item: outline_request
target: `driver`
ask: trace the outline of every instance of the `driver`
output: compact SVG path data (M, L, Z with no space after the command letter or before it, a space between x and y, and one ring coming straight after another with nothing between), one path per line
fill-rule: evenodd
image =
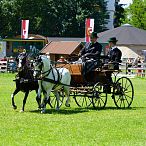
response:
M90 38L90 42L86 43L82 50L80 51L79 56L81 56L81 57L83 64L83 69L82 71L83 75L87 75L86 74L94 69L99 66L98 64L98 60L100 56L102 50L102 46L101 44L97 42L97 39L98 37L96 32L92 32Z
M82 58L86 57L93 58L91 57L95 58L99 56L100 56L102 49L102 45L101 44L97 42L97 39L98 37L96 32L92 32L90 38L90 42L86 43L82 50L80 51L79 56L83 57Z

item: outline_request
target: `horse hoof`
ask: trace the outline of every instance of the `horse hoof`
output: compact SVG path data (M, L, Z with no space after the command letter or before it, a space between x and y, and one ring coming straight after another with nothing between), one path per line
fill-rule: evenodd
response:
M59 111L60 110L59 107L56 107L56 111Z
M23 113L24 111L25 110L20 110L20 113Z
M42 109L41 114L44 114L45 112L45 110L43 110Z
M16 110L17 108L17 106L13 106L13 109Z
M38 110L41 110L41 106L38 106Z
M69 106L71 105L66 103L65 106L67 107L71 107Z
M40 106L39 108L38 106L38 110L41 110Z

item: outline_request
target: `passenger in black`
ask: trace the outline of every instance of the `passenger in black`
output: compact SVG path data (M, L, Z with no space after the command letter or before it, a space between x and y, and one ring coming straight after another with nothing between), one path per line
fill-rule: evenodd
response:
M116 43L118 40L117 41L116 37L113 37L108 40L109 44L109 47L110 49L108 53L109 60L107 61L114 62L121 63L122 61L121 62L122 52L117 48Z
M112 64L113 66L113 70L119 70L119 63L123 62L121 61L122 53L117 47L116 44L118 40L117 41L116 37L113 37L108 40L109 44L109 51L107 55L108 55L108 57L107 62ZM112 73L108 71L106 73L106 77L109 83L112 83L112 76L111 78L112 74ZM110 93L111 91L110 86L107 87L107 92Z

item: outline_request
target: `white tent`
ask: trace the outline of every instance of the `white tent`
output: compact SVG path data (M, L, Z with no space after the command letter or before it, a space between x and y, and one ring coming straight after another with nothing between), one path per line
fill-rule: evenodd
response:
M138 58L139 55L129 48L124 46L119 46L117 47L121 50L122 54L122 60L128 59L129 58L134 59Z

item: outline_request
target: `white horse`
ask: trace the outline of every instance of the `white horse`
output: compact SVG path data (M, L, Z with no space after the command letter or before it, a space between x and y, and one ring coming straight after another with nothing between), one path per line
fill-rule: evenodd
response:
M62 88L63 88L65 94L67 98L66 97L66 101L65 105L68 107L70 106L69 101L70 101L69 97L69 93L71 77L69 70L65 68L55 68L51 66L50 60L50 56L41 55L35 60L34 65L34 77L35 77L39 79L38 84L39 82L38 97L40 97L42 91L43 92L44 98L44 99L42 103L42 113L45 113L46 107L47 101L48 103L50 93L52 90L53 88L54 92L54 93L57 99L57 105L56 110L59 110L59 101L60 99L58 91L59 90Z

